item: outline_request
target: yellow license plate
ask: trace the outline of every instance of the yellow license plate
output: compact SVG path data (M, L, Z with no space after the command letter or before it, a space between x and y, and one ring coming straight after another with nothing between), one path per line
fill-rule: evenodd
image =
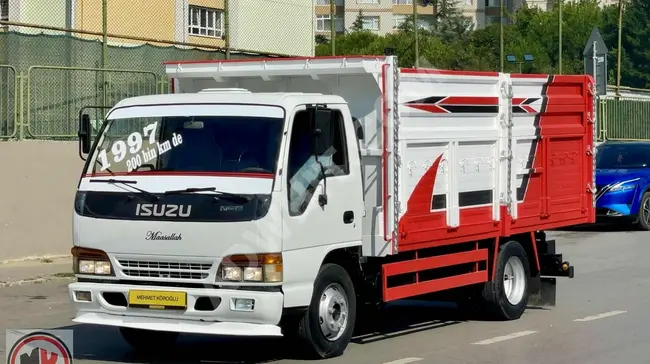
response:
M187 297L185 292L163 291L135 290L129 291L128 300L130 307L135 307L155 309L185 309L187 305Z

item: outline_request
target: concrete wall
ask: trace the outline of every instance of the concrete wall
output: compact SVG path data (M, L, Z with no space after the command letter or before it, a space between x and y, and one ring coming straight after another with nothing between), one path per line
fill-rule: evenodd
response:
M77 142L36 141L0 141L0 261L36 256L69 254L72 245L71 236L71 217L73 213L73 199L83 163L77 154Z

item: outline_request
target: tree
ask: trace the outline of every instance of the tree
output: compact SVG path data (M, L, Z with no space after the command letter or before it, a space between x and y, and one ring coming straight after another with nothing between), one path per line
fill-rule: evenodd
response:
M623 17L623 33L622 46L631 66L622 69L622 79L626 85L639 88L646 88L650 87L650 50L650 24L647 19L650 19L650 7L647 0L629 0L625 7Z
M363 11L361 10L359 10L359 12L357 16L350 29L352 30L350 31L356 32L364 30L363 24L364 26L363 15Z
M321 34L316 34L315 37L315 43L318 45L325 45L329 44L329 40L325 35Z
M432 4L434 7L434 12L433 21L430 25L430 30L432 34L439 37L445 42L449 42L459 37L463 37L469 34L473 29L473 24L471 20L463 15L462 11L460 8L459 0L431 0Z
M558 64L559 14L558 1L563 1L563 74L580 74L584 73L583 50L593 28L598 27L610 51L609 58L610 69L609 82L614 84L616 71L617 23L618 13L617 6L600 7L597 0L556 0L552 10L544 11L536 7L523 7L514 13L507 15L511 21L504 26L505 52L522 59L524 54L532 54L535 60L522 66L524 72L547 73L556 73ZM422 16L417 23L428 22L430 26L419 30L419 61L422 66L442 69L495 71L499 69L500 57L500 27L498 23L476 30L469 29L469 19L464 18L455 0L431 0L436 15L428 20ZM636 87L650 87L650 30L650 8L645 0L627 0L623 22L622 85ZM412 67L414 63L414 20L412 15L394 31L383 36L363 29L363 14L361 10L349 33L336 37L336 55L381 55L386 47L395 48L400 67ZM330 44L317 44L316 55L331 55ZM506 72L519 72L519 66L507 64Z

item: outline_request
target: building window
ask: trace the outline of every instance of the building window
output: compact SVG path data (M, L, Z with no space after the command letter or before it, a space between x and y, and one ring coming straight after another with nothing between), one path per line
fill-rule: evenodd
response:
M331 18L329 14L327 15L316 15L316 31L321 32L331 32ZM344 22L342 16L335 16L335 32L344 32Z
M412 5L413 1L414 0L392 0L392 4L395 5Z
M3 21L9 21L9 0L0 0L0 20Z
M316 5L321 6L330 6L330 0L315 0ZM335 6L344 6L344 0L335 0Z
M498 16L488 16L486 20L488 20L485 22L489 25L490 24L498 24L500 20L500 17Z
M189 28L188 30L189 34L209 37L222 38L225 32L224 25L224 14L222 10L206 8L194 6L189 6Z
M362 29L366 30L377 31L379 30L379 22L380 24L379 16L363 16L362 19Z
M357 4L379 4L379 0L357 0Z
M407 15L401 15L393 14L393 29L397 29L401 25L407 20Z
M501 4L501 0L486 0L486 7L500 7ZM504 6L506 2L504 0Z

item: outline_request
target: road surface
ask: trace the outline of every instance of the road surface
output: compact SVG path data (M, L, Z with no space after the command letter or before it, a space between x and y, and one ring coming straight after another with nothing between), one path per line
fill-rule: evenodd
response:
M550 233L558 238L558 248L576 267L576 278L560 279L558 285L558 306L550 310L529 309L520 320L509 322L460 321L454 309L434 307L430 304L415 302L391 306L380 331L357 336L343 357L327 360L326 363L384 364L428 363L481 364L495 363L504 364L610 364L618 362L629 364L645 364L649 362L650 323L650 266L647 259L650 254L650 232L599 231L567 231ZM174 350L146 357L133 354L114 328L91 327L73 324L70 320L73 314L69 306L65 281L59 281L0 288L0 348L4 347L6 329L33 328L73 328L75 333L73 352L77 363L145 363L154 362L177 363L297 363L302 361L292 356L292 350L280 339L229 339L183 336Z

